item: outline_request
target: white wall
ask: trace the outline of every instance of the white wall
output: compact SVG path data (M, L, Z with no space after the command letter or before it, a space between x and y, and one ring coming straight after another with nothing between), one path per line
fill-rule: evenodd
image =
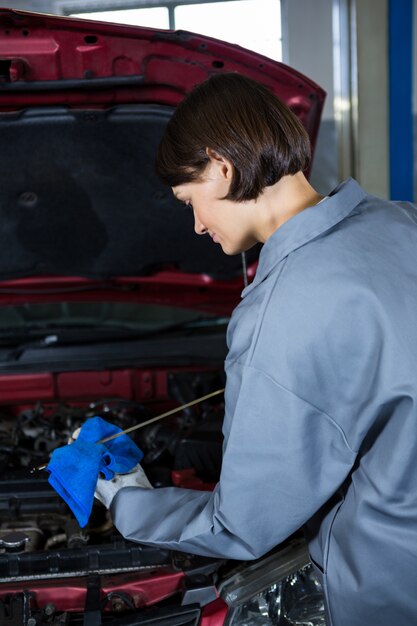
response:
M388 0L339 0L283 0L287 18L286 43L287 55L286 62L319 83L328 93L314 161L311 181L323 194L341 179L352 175L371 193L384 197L389 196L389 140L388 93ZM338 95L338 107L334 107L334 70L336 61L338 75L344 76L343 91ZM334 60L338 33L343 37L342 54L340 60ZM340 12L340 19L333 30L333 4ZM348 50L349 32L354 48ZM417 85L415 85L415 106L417 110ZM417 30L417 9L414 16L416 32Z
M322 87L327 93L322 119L315 151L310 179L312 184L320 193L327 194L339 183L338 166L338 151L334 113L334 94L332 4L333 0L282 0L283 20L283 40L284 62L309 77Z
M286 56L284 61L316 82L327 92L327 96L324 110L323 119L333 119L333 47L332 24L332 0L282 0L284 16L287 21L284 37L288 40L284 43Z

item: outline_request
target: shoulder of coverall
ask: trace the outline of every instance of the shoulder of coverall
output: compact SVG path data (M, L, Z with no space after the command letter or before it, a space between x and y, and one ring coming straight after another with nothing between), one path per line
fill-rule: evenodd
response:
M353 212L360 203L366 198L367 194L354 179L348 178L336 187L322 203L307 208L286 222L271 235L262 248L259 258L259 262L255 277L251 284L242 291L242 298L246 297L259 283L263 281L278 264L292 252L329 230Z

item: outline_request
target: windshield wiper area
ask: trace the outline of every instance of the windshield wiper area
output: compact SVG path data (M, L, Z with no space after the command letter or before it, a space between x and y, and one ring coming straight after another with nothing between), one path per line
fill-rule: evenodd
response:
M8 353L5 358L5 361L15 361L19 360L20 356L27 350L33 348L45 348L49 346L54 345L58 342L58 335L46 335L46 336L36 341L32 341L23 343L17 346Z
M74 345L137 340L150 338L178 332L203 332L209 329L219 330L228 323L228 318L198 317L191 320L157 326L143 331L122 325L113 324L98 326L93 326L89 324L49 324L47 328L37 325L23 329L9 329L0 333L0 344L13 346L3 359L7 362L18 361L24 352L33 349L45 349L57 346Z

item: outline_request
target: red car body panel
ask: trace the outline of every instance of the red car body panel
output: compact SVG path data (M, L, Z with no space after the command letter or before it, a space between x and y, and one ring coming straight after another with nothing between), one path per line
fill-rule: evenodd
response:
M126 574L114 576L102 577L101 582L102 598L116 589L120 592L128 591L129 595L133 598L136 608L151 606L181 591L181 582L185 575L181 572L161 572L154 570L151 574L148 570L145 574ZM73 579L61 579L51 584L51 581L42 581L31 584L31 592L36 595L37 604L44 605L52 602L59 611L83 612L85 605L87 590L87 579L81 576ZM0 591L0 598L4 598L10 595L24 591L28 584L16 583L11 585L3 584Z
M226 281L218 280L203 274L188 274L174 270L156 272L151 277L146 276L134 278L127 277L117 278L107 282L90 280L82 277L63 277L47 276L24 278L0 282L0 306L6 306L24 304L28 302L35 303L58 302L64 300L78 302L88 301L95 302L108 300L115 301L172 305L176 303L184 307L222 315L230 315L244 286L243 277ZM248 280L252 279L257 268L253 264L248 270Z
M203 626L222 626L225 622L226 617L228 608L225 602L220 598L219 599L211 603L204 608L202 614L200 625Z
M19 405L41 401L47 403L86 403L100 397L121 398L149 405L163 405L170 401L168 389L168 377L183 371L190 371L190 368L171 367L165 368L138 368L106 369L94 371L17 374L5 374L0 376L0 404L10 404ZM205 371L200 366L199 371Z

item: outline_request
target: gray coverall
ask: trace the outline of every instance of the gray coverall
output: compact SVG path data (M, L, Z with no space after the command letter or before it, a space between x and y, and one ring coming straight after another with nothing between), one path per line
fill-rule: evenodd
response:
M389 202L366 194L353 179L346 180L324 202L300 212L276 230L263 247L255 280L246 288L229 324L223 462L220 480L213 493L171 488L151 490L126 488L117 493L110 508L116 526L125 537L146 544L212 556L251 560L260 556L304 526L312 559L322 574L330 626L411 626L417 623L417 212L413 205Z

